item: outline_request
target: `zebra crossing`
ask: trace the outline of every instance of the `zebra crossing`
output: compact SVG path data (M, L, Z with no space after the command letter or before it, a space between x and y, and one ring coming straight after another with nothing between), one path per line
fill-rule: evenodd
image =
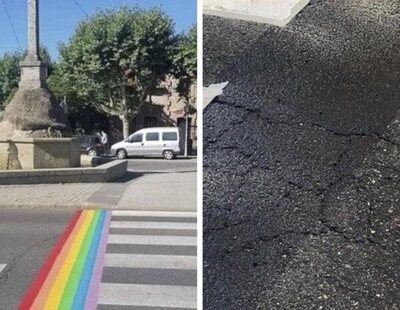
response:
M197 285L196 220L197 214L192 212L112 211L106 254L104 260L104 268L99 292L98 305L98 310L117 309L196 309Z

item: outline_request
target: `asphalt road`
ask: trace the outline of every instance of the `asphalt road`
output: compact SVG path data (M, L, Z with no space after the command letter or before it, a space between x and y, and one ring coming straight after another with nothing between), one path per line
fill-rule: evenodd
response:
M24 210L2 209L0 212L0 264L6 264L4 270L0 272L0 310L16 309L16 308L28 286L38 271L42 263L60 234L61 234L74 210L62 210L48 209Z
M286 27L282 28L206 16L204 22L205 84L230 81L224 95L206 108L204 120L204 309L398 309L400 305L399 225L398 138L400 131L396 114L400 106L400 75L399 2L394 0L376 1L341 0L336 1L313 1Z
M23 294L38 271L45 258L59 236L63 232L68 221L75 210L55 209L0 209L0 310L15 309ZM168 161L161 159L129 159L129 168L141 173L139 177L145 176L147 171L153 175L158 172L179 171L196 171L196 160L180 160ZM195 271L159 271L166 283L170 275L171 281L185 285L193 285L195 281ZM126 282L122 270L122 269L107 270L106 276L109 281L118 282L119 279ZM146 273L141 281L140 273L140 269L135 275L137 281L156 283L157 274L152 278ZM195 250L188 253L195 256ZM137 254L143 249L135 249ZM185 250L179 255L186 255ZM111 185L108 189L114 189ZM194 235L191 231L188 235ZM120 189L116 184L116 189Z

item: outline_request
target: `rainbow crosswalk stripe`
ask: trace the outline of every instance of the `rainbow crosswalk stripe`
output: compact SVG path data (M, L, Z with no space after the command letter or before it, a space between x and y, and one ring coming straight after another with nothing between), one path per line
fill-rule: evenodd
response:
M18 310L69 310L73 309L80 310L85 309L89 310L96 309L97 305L97 298L102 272L110 222L111 213L103 210L87 210L83 211L77 211L72 217L65 230L56 243L43 264L39 272L24 296L19 306Z

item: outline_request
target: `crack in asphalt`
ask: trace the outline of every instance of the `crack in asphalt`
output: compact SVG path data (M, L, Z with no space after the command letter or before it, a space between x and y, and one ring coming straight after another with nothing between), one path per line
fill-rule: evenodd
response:
M10 276L10 274L17 266L19 261L25 256L32 250L36 248L38 248L50 241L53 241L57 238L53 237L51 238L47 238L39 242L32 245L22 252L14 257L13 257L11 261L6 267L3 271L0 277L0 285L5 283L9 280Z
M317 123L310 122L294 122L278 120L275 120L265 114L260 108L256 108L244 106L239 104L221 100L220 98L216 98L212 103L224 105L234 108L246 111L248 115L255 114L257 118L262 120L266 122L270 125L285 125L290 127L311 128L316 128L329 133L335 136L344 137L367 137L376 139L381 140L396 146L400 147L400 143L398 143L384 136L378 132L369 133L361 132L343 132L335 130ZM219 138L223 138L223 134L230 131L232 128L225 128L221 133ZM244 118L242 123L247 122ZM210 142L215 143L216 139ZM211 141L206 140L207 143Z
M359 132L353 132L349 133L339 132L315 123L301 123L277 121L263 115L261 116L261 110L227 102L217 99L214 103L220 104L239 109L244 110L249 113L244 118L254 114L260 119L267 120L268 124L273 125L284 125L294 127L307 128L316 128L324 131L336 136L348 138L345 149L341 152L336 160L329 163L333 167L339 166L351 150L352 142L352 138L367 137L372 138L378 141L383 141L395 146L400 146L399 144L384 136L378 133L370 134ZM349 242L360 244L372 244L381 245L369 237L361 238L353 238L350 236L338 226L331 224L325 213L326 204L325 200L334 187L345 182L349 183L356 178L354 172L340 174L338 178L330 182L327 186L314 189L305 188L302 184L292 181L288 181L287 184L301 190L305 190L320 198L320 221L327 231L332 232L341 236ZM219 231L238 226L249 224L252 220L248 220L235 223L224 223L224 227L206 228L206 232L211 231ZM253 154L245 153L240 146L221 146L220 150L237 150L245 159L253 159ZM269 241L280 238L283 234L278 234L269 239L268 236L261 236L257 238L258 240ZM242 174L247 175L255 170L260 169L260 165L254 164ZM219 137L222 141L225 133L230 132L231 128L227 128L220 133ZM298 232L297 235L313 235L312 231ZM286 231L283 235L292 234L296 234L294 231ZM387 168L400 173L400 171L391 166ZM261 169L273 171L273 169L265 166ZM290 190L282 194L286 196L290 195ZM243 179L240 186L246 183L245 177ZM321 230L318 234L324 234L326 231ZM286 179L281 177L280 182ZM246 122L245 118L242 123Z
M394 0L372 1L344 0L333 1L312 0L309 6L283 29L210 17L205 17L205 80L208 84L228 80L229 84L224 93L205 109L204 138L204 308L211 309L399 309L400 303L397 284L400 280L398 260L400 218L398 212L400 188L399 140L400 124L387 128L399 108L399 60L398 21L393 18L399 11L399 2Z

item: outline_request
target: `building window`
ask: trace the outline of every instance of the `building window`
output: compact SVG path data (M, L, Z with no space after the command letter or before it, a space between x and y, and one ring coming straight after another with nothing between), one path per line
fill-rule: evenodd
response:
M156 127L157 125L157 118L155 117L151 117L148 116L144 117L144 128Z

